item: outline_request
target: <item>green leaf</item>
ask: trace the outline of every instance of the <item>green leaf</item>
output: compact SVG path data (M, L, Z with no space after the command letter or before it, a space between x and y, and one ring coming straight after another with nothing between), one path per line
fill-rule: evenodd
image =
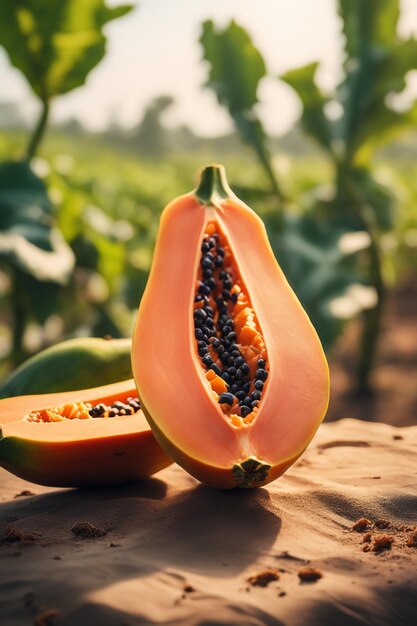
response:
M25 272L20 271L13 274L13 280L14 286L18 291L24 310L29 314L30 318L40 324L44 324L49 316L59 311L60 300L59 299L63 288L57 283L38 280Z
M106 23L125 14L131 10L131 4L108 8L103 0L25 0L3 0L0 4L0 45L4 46L13 65L22 71L36 94L45 102L56 96L67 92L83 84L88 74L104 56L106 39L101 29Z
M364 145L370 149L394 137L400 132L414 127L417 120L417 106L414 102L408 111L399 112L392 109L387 100L387 96L396 93L400 93L406 88L406 75L417 67L417 40L411 38L399 44L391 51L380 57L375 63L371 90L368 104L364 114L364 119L357 133L356 143L360 146Z
M399 17L399 0L346 0L338 0L338 7L343 23L343 31L346 38L345 47L348 58L359 57L363 54L364 41L371 45L383 48L393 48L396 44L397 25Z
M204 57L210 64L209 78L207 83L216 93L220 104L227 106L233 117L236 112L248 111L258 102L257 91L259 83L266 73L266 67L262 56L252 42L246 30L241 27L233 21L222 31L216 31L212 21L206 21L203 25L203 32L200 39L204 50Z
M292 87L297 93L302 103L303 108L302 110L301 123L306 132L310 135L326 150L332 153L332 147L333 133L331 123L325 114L324 107L329 101L327 97L321 92L314 79L318 63L311 63L295 70L290 71L279 77Z
M338 88L339 96L345 110L343 138L351 154L360 149L359 161L366 161L377 144L383 142L409 127L415 123L415 112L412 108L404 114L393 110L387 100L387 96L402 92L406 86L406 77L409 72L417 67L417 39L401 40L398 35L399 0L370 0L366 2L359 0L339 0L339 10L343 19L344 31L346 39L345 46L347 55L344 65L346 74L345 79Z
M74 265L74 256L58 230L53 227L52 207L43 183L34 173L27 162L5 162L0 165L0 256L8 262L26 272L39 281L48 281L63 284L67 282Z
M246 30L233 21L222 31L216 30L212 21L203 22L203 31L200 39L204 53L204 58L209 64L209 76L206 86L210 87L216 93L219 103L227 108L243 140L254 148L277 196L282 197L271 163L270 155L267 147L265 131L261 122L255 110L258 100L257 94L259 83L266 74L266 68L264 60L260 52L255 46Z
M370 158L375 148L394 139L401 133L415 128L417 123L417 104L415 101L407 112L398 112L381 103L375 103L375 107L369 107L366 118L366 121L357 132L357 156L356 161L359 163L366 163Z
M388 93L400 93L406 88L406 77L409 72L417 68L417 40L413 38L409 38L408 40L400 42L390 51L380 56L375 65L375 73L372 81L373 85L372 94L373 101L381 101Z

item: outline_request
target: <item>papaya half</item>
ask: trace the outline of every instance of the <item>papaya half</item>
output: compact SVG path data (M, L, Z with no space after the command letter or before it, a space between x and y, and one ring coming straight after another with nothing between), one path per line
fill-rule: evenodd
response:
M227 183L224 167L212 164L203 171L200 183L196 190L171 202L162 214L150 276L137 314L132 347L132 367L142 407L159 443L174 460L203 483L220 488L253 487L265 484L277 478L300 456L314 435L327 410L329 394L329 376L327 363L317 334L274 257L261 219L233 194Z
M157 443L141 410L134 381L130 379L115 384L77 391L16 397L0 400L0 466L23 479L43 485L62 487L82 487L105 486L133 482L151 475L167 466L172 462Z
M30 358L17 368L0 386L0 398L24 395L70 391L118 382L131 378L131 339L115 339L107 340L99 338L88 338L82 337L61 342L44 350Z

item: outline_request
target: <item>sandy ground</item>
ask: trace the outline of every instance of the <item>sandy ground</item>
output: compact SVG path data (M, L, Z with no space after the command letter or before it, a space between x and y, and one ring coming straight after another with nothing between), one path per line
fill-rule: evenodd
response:
M300 461L281 479L261 490L222 492L204 488L175 465L139 485L115 489L87 491L49 489L30 484L0 471L0 621L3 626L31 625L42 626L130 626L142 624L170 624L191 626L238 625L340 626L364 624L398 626L417 623L417 547L407 546L417 521L417 427L399 429L386 425L343 420L325 425ZM86 538L74 535L77 522L90 522L101 537ZM298 575L305 566L317 569L322 577L314 582L302 582ZM265 587L256 586L247 580L267 570L273 580ZM370 521L363 533L352 530L355 521L363 517ZM387 546L393 540L391 547L375 553L375 538L382 535ZM28 489L32 494L16 496Z

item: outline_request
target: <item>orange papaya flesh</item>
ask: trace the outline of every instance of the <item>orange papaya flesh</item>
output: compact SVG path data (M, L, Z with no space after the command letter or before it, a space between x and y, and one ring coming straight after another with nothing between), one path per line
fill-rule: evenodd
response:
M0 400L0 466L20 477L32 482L49 486L72 487L105 486L133 482L151 475L170 464L171 460L158 445L140 407L134 381L127 381L85 390L29 396L16 397Z
M329 377L327 363L317 334L284 276L272 252L263 223L255 213L235 196L228 186L222 166L212 166L205 169L198 189L169 203L162 215L151 272L136 320L132 351L132 366L142 406L157 439L171 457L202 482L224 488L257 486L275 479L299 457L314 435L327 410L329 391Z

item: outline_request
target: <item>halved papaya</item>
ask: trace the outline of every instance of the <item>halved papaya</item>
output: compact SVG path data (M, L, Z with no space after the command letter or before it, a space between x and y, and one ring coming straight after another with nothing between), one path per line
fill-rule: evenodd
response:
M104 486L132 482L151 475L167 466L172 462L157 443L141 410L134 381L128 380L118 383L79 391L8 398L0 401L0 465L12 473L28 481L49 486L71 487Z
M220 488L252 487L268 483L283 473L303 453L327 411L329 392L329 377L327 363L317 334L274 257L262 220L230 191L223 166L213 165L203 171L200 184L196 190L175 200L167 206L162 215L151 272L138 312L132 345L132 366L142 407L158 441L171 457L202 482Z

